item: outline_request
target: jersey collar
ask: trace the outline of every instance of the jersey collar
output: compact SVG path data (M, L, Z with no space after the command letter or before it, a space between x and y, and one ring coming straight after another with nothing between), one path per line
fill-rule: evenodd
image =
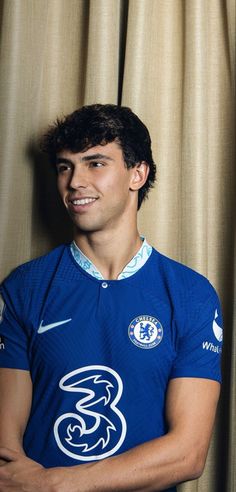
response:
M142 245L139 250L136 254L124 268L116 280L121 280L129 277L133 275L145 264L152 252L152 247L149 245L144 237L141 237L142 241L143 241ZM88 273L94 277L100 280L104 280L104 278L94 264L84 254L76 244L74 240L70 246L71 252L75 260L79 265L82 268Z

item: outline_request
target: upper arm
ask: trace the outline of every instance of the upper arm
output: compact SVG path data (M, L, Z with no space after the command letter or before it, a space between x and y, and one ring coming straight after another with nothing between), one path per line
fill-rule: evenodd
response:
M167 394L166 413L167 422L169 427L169 432L180 437L180 442L187 453L191 454L197 470L201 473L205 463L206 458L215 417L216 409L220 391L220 385L217 381L200 378L177 378L170 381Z
M0 368L0 393L1 397L0 402L0 445L2 446L11 448L15 450L22 450L22 442L23 436L28 419L31 407L32 395L32 385L29 371L23 370L4 368Z

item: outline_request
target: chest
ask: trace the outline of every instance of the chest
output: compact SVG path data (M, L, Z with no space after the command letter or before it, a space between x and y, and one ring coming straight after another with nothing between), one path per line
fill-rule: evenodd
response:
M101 364L112 367L122 373L125 379L133 376L158 378L160 382L166 383L176 352L176 327L173 310L168 302L159 301L158 294L141 287L132 287L128 283L124 285L120 282L91 282L91 284L79 285L57 285L52 287L45 298L41 300L38 304L30 321L29 357L31 362L33 377L37 377L38 372L43 373L48 377L54 374L61 378L66 373L88 365Z

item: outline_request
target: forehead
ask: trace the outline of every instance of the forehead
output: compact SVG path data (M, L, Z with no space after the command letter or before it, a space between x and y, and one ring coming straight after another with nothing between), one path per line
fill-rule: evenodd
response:
M83 161L86 157L86 159L97 155L106 157L113 160L122 158L123 156L121 148L117 142L113 142L103 145L97 145L90 148L84 151L77 152L73 152L67 149L65 149L57 153L57 157L62 158L70 159L70 160L74 159Z

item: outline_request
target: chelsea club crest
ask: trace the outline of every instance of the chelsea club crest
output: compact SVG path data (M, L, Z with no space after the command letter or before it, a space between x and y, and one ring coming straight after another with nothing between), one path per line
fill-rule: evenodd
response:
M163 329L161 324L159 320L154 317L147 315L140 315L132 320L129 326L128 330L128 334L131 341L138 347L144 349L151 349L156 347L161 341L163 337Z

